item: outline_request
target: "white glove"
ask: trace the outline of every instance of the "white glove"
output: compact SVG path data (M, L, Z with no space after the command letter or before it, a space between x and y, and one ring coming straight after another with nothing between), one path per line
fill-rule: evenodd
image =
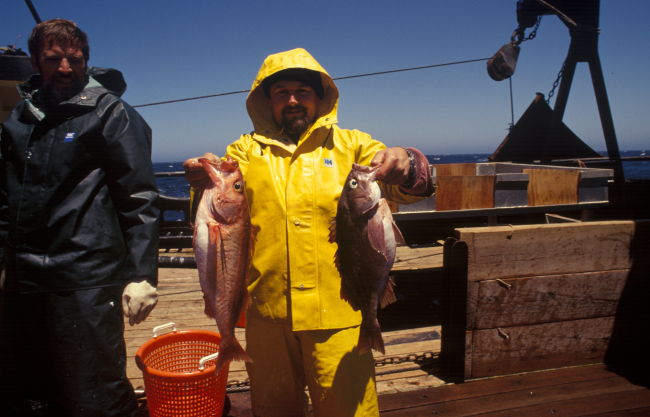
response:
M129 322L130 326L140 323L146 319L151 311L157 303L158 299L157 289L151 285L146 281L145 277L134 277L131 281L124 289L122 297L122 304L124 315L129 318Z

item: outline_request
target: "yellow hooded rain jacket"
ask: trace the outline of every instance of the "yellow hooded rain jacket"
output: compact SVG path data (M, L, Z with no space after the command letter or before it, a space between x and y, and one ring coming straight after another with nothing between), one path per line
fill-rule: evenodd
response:
M252 224L260 228L249 273L249 290L253 303L246 313L251 317L292 325L294 331L345 328L361 324L361 313L354 311L347 302L340 299L341 278L334 264L334 257L338 246L328 242L330 219L335 216L341 191L353 163L369 165L375 153L386 147L365 133L341 129L336 125L339 93L332 79L305 49L296 49L269 56L263 64L252 86L246 104L255 129L251 134L243 136L227 148L227 155L238 161L244 177ZM274 121L271 105L261 86L263 80L274 73L289 68L304 68L320 72L325 93L319 104L316 122L302 134L296 146ZM423 199L403 193L397 186L381 185L387 199L402 204L409 204Z

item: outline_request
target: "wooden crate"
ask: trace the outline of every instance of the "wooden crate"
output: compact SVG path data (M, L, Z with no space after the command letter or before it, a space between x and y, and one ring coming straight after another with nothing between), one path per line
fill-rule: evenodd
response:
M437 211L490 208L494 207L494 192L495 176L477 176L437 176L436 183L435 207Z
M650 222L612 221L602 222L456 229L456 237L447 239L444 254L445 282L444 286L441 360L448 379L457 383L467 379L568 366L603 362L617 321L619 302L632 274L648 284L648 265L640 265L650 249Z
M476 175L495 175L509 173L532 173L528 189L529 199L529 205L569 204L593 202L608 202L608 183L613 177L613 169L580 168L532 164L500 163L481 163L476 166Z
M431 165L431 173L437 190L433 197L410 205L398 205L397 212L402 213L516 207L571 204L608 201L608 182L613 176L613 169L574 168L527 164L499 163L462 163L460 164L441 164Z

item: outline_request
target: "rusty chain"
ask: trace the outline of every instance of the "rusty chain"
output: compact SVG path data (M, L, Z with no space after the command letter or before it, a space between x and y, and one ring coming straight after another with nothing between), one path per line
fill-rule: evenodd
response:
M407 362L412 362L416 363L433 361L432 360L438 358L438 352L427 351L418 355L414 354L410 354L399 357L397 356L387 357L380 359L375 359L375 367L381 367L393 364L399 364ZM230 392L248 390L250 383L248 378L242 381L234 380L227 381L227 390ZM404 370L400 369L395 370L394 372L398 372L416 369L420 367L410 368Z
M388 357L381 359L375 359L375 367L381 367L387 365L396 364L400 364L406 362L422 362L429 361L433 359L438 357L438 353L436 353L429 351L418 355L414 354L410 354L400 357Z
M556 80L553 84L552 90L549 93L546 101L550 106L550 100L551 98L554 94L555 90L558 85L561 78L566 65L566 60L565 60L559 72Z

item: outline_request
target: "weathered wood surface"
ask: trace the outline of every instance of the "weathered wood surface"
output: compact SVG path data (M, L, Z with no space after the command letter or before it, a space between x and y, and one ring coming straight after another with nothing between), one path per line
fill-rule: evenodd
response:
M602 362L609 342L614 322L614 317L600 318L500 328L501 332L509 337L504 338L497 329L479 330L473 332L472 353L472 378L482 377L585 364Z
M604 365L591 365L558 370L545 371L513 376L479 380L457 385L450 385L419 391L384 395L379 397L380 414L387 417L444 415L449 416L496 416L587 415L604 415L609 412L615 415L642 415L650 406L650 390L607 371Z
M529 174L528 195L528 205L532 206L562 204L574 204L578 202L578 184L580 176L580 170L552 169L523 169L522 172Z
M606 222L572 223L553 225L501 226L475 228L462 228L456 230L456 238L466 242L469 250L468 281L477 281L490 279L589 272L629 269L632 265L633 258L630 254L631 245L635 236L635 221L611 221Z
M563 321L610 316L615 314L619 299L630 270L612 271L512 279L505 279L500 283L494 280L483 281L479 282L478 302L476 316L476 329L484 329ZM507 285L512 285L508 290Z
M494 176L444 176L436 178L436 211L494 208Z
M476 176L476 163L457 163L455 164L436 164L432 166L435 168L435 174L436 178L443 176Z
M422 270L440 268L443 266L443 245L437 244L415 246L411 247L407 246L397 247L396 258L391 271L395 272L414 270Z

